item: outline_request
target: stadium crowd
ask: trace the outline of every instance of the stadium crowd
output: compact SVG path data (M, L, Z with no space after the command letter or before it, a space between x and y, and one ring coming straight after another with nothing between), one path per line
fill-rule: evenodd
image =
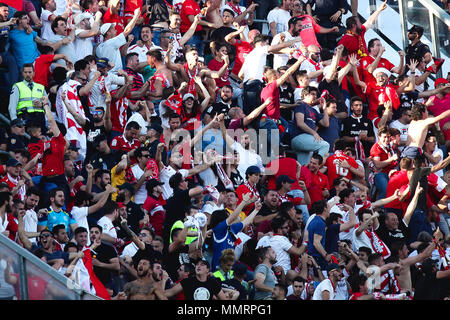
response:
M359 21L358 1L328 0L223 0L3 0L0 4L0 84L2 112L10 125L0 127L0 232L91 293L108 300L168 299L173 300L441 300L450 298L450 233L449 229L450 159L450 77L435 78L444 61L433 57L430 48L420 40L425 29L417 24L408 29L409 46L398 52L400 63L395 65L385 57L381 39L364 36L388 7L387 0L365 21ZM0 257L0 300L20 299L18 264L3 251ZM29 286L31 299L57 299L59 294L36 275Z

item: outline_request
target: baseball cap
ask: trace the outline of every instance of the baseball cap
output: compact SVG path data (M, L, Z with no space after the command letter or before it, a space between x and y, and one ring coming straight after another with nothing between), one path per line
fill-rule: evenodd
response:
M261 173L261 171L259 167L257 166L249 166L246 171L245 173L246 175L251 174Z
M292 179L289 176L285 175L279 175L281 176L277 177L276 182L277 185L282 183L284 182L293 183L296 181Z
M183 101L187 100L187 99L191 98L195 100L195 98L193 94L191 93L186 93L183 97Z
M337 269L340 270L343 268L338 264L336 263L332 263L328 265L327 264L326 271L329 272L330 272Z
M133 185L127 182L123 183L123 184L118 186L119 191L120 190L124 190L124 189L129 191L131 194L132 196L135 192L135 190Z
M69 150L78 151L80 148L75 145L72 143L70 143L69 146Z
M423 35L424 30L423 27L417 26L418 25L414 25L407 31L410 32L416 32L420 35Z
M439 85L442 84L446 84L450 82L447 79L443 78L438 78L436 79L434 84L435 88Z
M372 73L375 78L377 74L381 72L385 73L389 79L390 75L391 77L391 72L389 71L385 68L377 68L372 72L374 73Z
M7 160L6 165L8 167L16 167L20 165L21 167L22 165L22 163L21 163L17 160L15 158L11 158Z
M87 12L82 12L84 13L81 13L75 16L74 22L76 26L77 25L82 21L85 19L87 19L91 18L91 14Z
M19 118L17 118L13 120L10 123L10 127L16 126L21 127L25 126L25 122L21 119Z
M165 184L165 183L153 178L148 181L146 187L147 185L147 189L151 189L155 187L156 186L161 185L161 186Z
M208 269L210 269L210 264L207 260L203 259L200 259L196 261L195 265L196 265L201 262L202 263L206 266L207 266Z
M100 29L101 34L104 35L105 35L107 31L108 32L111 27L115 27L116 23L106 23L102 25Z
M97 67L104 68L109 67L109 59L105 57L101 57L103 58L98 58L96 63Z
M147 126L147 129L151 129L154 130L160 134L164 133L163 132L163 129L161 125L157 123L152 123L151 125Z

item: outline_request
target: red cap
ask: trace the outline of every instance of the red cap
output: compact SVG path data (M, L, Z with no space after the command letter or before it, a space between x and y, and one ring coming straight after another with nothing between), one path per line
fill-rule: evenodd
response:
M447 84L449 81L447 79L443 78L437 78L435 81L435 89L438 85L443 84Z
M122 203L124 202L117 202L118 206L119 209L124 207L126 206Z

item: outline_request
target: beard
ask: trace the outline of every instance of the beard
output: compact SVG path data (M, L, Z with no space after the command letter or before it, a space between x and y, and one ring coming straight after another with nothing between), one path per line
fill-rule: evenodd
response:
M145 270L139 269L141 270L138 270L137 274L139 278L143 278L147 276L148 275L148 271L150 270Z
M98 118L93 118L93 122L98 123L99 123L104 119Z

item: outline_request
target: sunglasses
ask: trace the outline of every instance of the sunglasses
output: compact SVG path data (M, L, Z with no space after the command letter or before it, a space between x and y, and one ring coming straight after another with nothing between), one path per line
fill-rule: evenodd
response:
M99 115L103 114L103 111L94 111L93 110L92 115Z

